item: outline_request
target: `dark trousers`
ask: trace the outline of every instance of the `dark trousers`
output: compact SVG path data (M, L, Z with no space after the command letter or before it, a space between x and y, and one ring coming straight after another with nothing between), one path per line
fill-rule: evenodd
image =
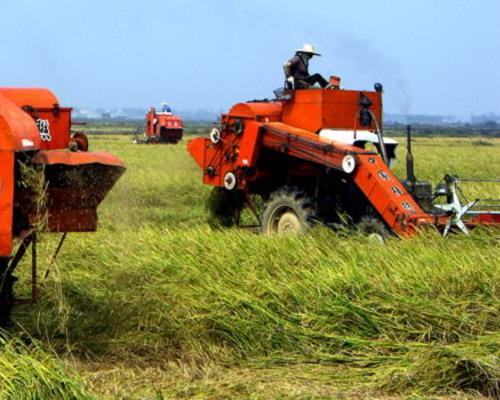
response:
M327 86L328 85L328 81L318 73L316 73L316 74L308 76L307 78L302 79L298 79L295 83L295 88L298 89L307 89L317 83L323 88Z

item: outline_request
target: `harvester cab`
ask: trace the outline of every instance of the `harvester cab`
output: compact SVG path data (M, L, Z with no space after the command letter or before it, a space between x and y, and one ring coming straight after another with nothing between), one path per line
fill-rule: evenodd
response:
M412 184L398 179L389 168L395 163L397 142L383 136L382 115L382 84L376 83L373 91L340 89L339 78L334 77L336 84L332 89L280 90L275 100L253 101L234 105L228 113L222 115L220 127L213 129L208 138L198 138L189 142L188 149L203 171L203 183L215 186L211 202L214 206L211 212L227 225L234 223L241 225L241 211L246 204L255 218L255 226L265 233L305 231L316 221L334 227L346 221L364 232L385 237L392 233L409 238L423 225L436 225L447 233L451 227L462 228L457 216L456 207L440 208L429 205L430 185L415 179ZM500 212L490 209L471 215L464 211L459 219L466 226L500 224ZM264 208L258 211L258 205L264 203Z
M37 268L36 251L37 233L41 230L63 233L60 246L67 232L86 232L95 231L97 227L97 208L112 187L125 170L125 164L117 157L103 152L88 152L88 140L84 133L71 131L71 108L61 107L57 98L48 89L0 88L0 279L0 325L8 321L12 305L33 302L40 296L37 280ZM12 287L16 280L14 273L21 259L31 244L32 251L32 294L30 299L14 299Z

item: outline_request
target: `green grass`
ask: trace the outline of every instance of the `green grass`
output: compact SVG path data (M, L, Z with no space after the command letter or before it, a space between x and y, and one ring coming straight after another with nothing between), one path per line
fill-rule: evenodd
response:
M204 205L211 189L201 184L201 171L187 153L184 142L178 145L133 145L129 137L91 137L91 150L108 151L123 158L129 168L100 208L100 228L95 234L70 234L58 260L44 283L44 297L33 307L23 306L15 309L13 333L21 330L38 340L47 352L49 370L61 371L59 358L65 363L67 377L75 367L88 385L84 390L97 398L256 398L334 399L338 398L471 398L500 396L500 287L499 246L494 233L484 229L469 237L457 235L444 240L432 229L411 240L393 240L384 246L350 233L337 234L321 227L304 236L266 237L236 229L210 230ZM477 139L417 139L414 144L417 177L437 182L446 173L479 177L497 177L500 171L499 140L488 139L493 145L477 146ZM44 235L40 247L40 259L48 260L57 243L57 235ZM28 265L25 259L23 281L17 288L27 293ZM403 178L404 156L402 151L396 173ZM478 184L469 184L472 192L485 189Z
M0 337L0 391L2 399L22 399L31 400L54 399L93 399L86 390L86 386L81 377L74 372L69 372L67 368L55 354L50 354L35 342L26 343L22 340L9 337Z

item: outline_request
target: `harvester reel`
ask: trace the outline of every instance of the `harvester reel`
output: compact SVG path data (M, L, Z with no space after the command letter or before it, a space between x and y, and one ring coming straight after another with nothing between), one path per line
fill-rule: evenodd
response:
M268 203L262 216L261 232L269 235L277 233L280 234L300 233L309 230L312 226L313 217L316 215L316 211L311 200L304 191L297 188L283 187L272 194Z
M212 143L216 144L220 141L221 137L220 132L217 128L213 128L211 131L209 136Z
M447 222L443 233L443 237L446 237L450 230L453 225L457 226L464 234L469 235L469 231L463 222L463 218L466 213L477 203L477 199L470 202L468 204L462 205L459 198L458 193L458 178L454 177L450 177L449 185L448 187L451 194L451 202L446 204L438 205L434 206L444 211L452 213L451 214Z

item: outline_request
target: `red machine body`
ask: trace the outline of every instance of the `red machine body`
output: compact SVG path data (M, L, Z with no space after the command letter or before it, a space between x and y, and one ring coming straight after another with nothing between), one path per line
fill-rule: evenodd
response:
M79 232L94 231L97 226L97 207L117 180L125 170L125 166L119 158L108 153L87 152L88 142L84 134L71 132L71 108L60 107L57 99L48 89L14 88L0 88L0 296L0 323L7 313L1 312L9 307L5 301L12 303L11 289L8 283L16 266L29 244L36 244L36 233L41 224L50 232ZM28 180L30 171L34 174L31 179L38 179L38 191ZM13 251L18 243L22 243L13 258Z
M177 143L182 139L183 131L183 122L181 117L173 115L171 112L161 112L157 111L152 106L146 115L146 126L144 134L146 143Z
M261 226L287 226L280 218L286 218L294 224L300 216L296 206L279 205L278 197L283 197L283 205L287 202L286 196L293 197L288 203L297 203L297 198L307 196L314 209L314 218L329 223L338 219L340 213L356 223L368 215L377 217L392 231L403 237L411 237L417 230L419 225L435 224L444 227L449 220L450 212L431 212L426 202L421 202L417 195L408 189L408 185L394 176L389 166L395 158L396 141L382 137L382 91L368 91L309 89L289 92L287 97L279 100L241 103L233 106L229 113L223 115L220 129L214 129L208 138L198 138L189 142L188 150L203 170L203 182L223 189L226 193L238 191L245 201L251 201L249 195L256 194L272 207L281 207L284 211L264 211L264 220L254 212ZM468 226L475 224L500 224L500 215L495 213L480 213L466 222ZM425 198L429 197L430 186L426 187ZM367 143L373 144L374 149L368 149ZM229 208L238 207L235 202ZM266 220L266 214L274 216ZM286 210L290 208L293 216Z

